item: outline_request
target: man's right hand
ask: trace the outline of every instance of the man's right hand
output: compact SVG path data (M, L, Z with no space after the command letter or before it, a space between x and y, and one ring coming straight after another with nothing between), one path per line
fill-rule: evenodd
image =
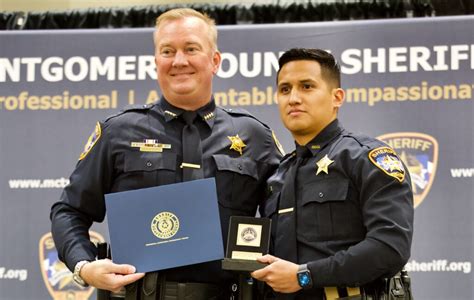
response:
M99 289L108 290L114 292L119 292L123 287L144 277L145 273L135 273L136 270L134 266L126 264L115 264L109 259L102 259L100 260L93 261L83 266L80 271L80 276L86 283Z

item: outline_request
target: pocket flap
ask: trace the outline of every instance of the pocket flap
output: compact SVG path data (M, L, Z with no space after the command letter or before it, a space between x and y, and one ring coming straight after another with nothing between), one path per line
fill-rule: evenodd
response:
M348 188L349 184L349 180L344 178L329 178L327 179L319 179L319 180L306 183L303 189L303 205L308 203L315 202L322 203L332 201L342 201L346 200L347 196Z
M236 158L230 157L227 155L217 154L213 155L218 171L229 171L244 175L250 176L257 180L259 179L258 173L257 162L251 159L247 158Z
M172 170L176 170L176 154L171 152L165 153L166 152L160 153L152 152L154 153L142 152L130 152L125 155L124 170L125 172L138 171L151 171L163 169Z

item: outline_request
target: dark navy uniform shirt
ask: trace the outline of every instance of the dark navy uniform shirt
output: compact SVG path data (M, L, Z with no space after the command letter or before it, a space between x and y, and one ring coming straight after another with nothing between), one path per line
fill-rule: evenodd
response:
M343 287L364 285L384 276L392 276L402 268L409 258L413 229L413 198L409 175L401 162L393 151L380 141L366 136L353 134L345 130L336 119L304 147L309 155L298 168L295 186L296 208L291 212L285 212L279 205L281 191L284 181L294 179L289 177L287 171L296 161L296 153L304 149L300 149L284 157L277 172L269 180L271 194L265 203L263 214L272 218L272 241L275 237L279 215L296 213L296 255L298 264L307 263L313 279L313 289L308 291L300 291L297 299L317 299L322 296L322 287L338 286ZM327 154L328 161L322 166L327 165L327 173L319 167L317 163L323 161Z
M128 109L97 124L95 135L89 140L89 152L83 154L70 178L70 183L63 191L60 201L53 205L51 213L53 238L61 260L72 270L77 262L84 260L95 260L96 250L89 240L88 230L93 222L103 222L105 214L104 194L182 182L182 148L181 135L185 123L180 116L184 110L174 107L162 98L157 104ZM196 111L200 117L195 123L200 133L203 152L204 178L215 177L216 181L223 237L223 241L227 240L228 223L230 215L254 216L258 205L264 198L266 181L276 168L281 157L269 128L245 111L218 108L212 100L209 104ZM220 283L226 281L230 275L221 270L220 262L212 262L163 271L169 281ZM132 147L130 143L137 142L142 143L147 139L155 140L159 143L172 145L170 149L165 149L161 152L143 152L137 147ZM230 148L231 144L229 137L237 135L246 144L241 153ZM127 216L123 216L123 222L127 222Z

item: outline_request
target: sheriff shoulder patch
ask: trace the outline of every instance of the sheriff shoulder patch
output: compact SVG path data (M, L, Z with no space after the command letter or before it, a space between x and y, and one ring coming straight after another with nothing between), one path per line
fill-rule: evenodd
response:
M101 127L99 122L97 122L97 123L94 130L90 136L85 146L83 151L80 155L79 160L80 160L84 159L96 143L99 139L101 136Z
M394 150L388 147L381 147L371 150L368 156L372 163L386 174L397 179L398 181L402 182L405 177L405 170L401 161Z

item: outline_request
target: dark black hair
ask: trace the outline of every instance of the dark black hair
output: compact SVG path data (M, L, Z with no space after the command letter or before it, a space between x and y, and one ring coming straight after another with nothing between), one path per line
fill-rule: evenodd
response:
M326 80L331 81L336 84L336 88L341 86L340 72L340 68L333 55L326 51L321 49L305 48L294 48L286 51L279 59L279 69L277 73L277 84L280 71L285 64L292 61L301 60L311 60L320 63L322 75Z

